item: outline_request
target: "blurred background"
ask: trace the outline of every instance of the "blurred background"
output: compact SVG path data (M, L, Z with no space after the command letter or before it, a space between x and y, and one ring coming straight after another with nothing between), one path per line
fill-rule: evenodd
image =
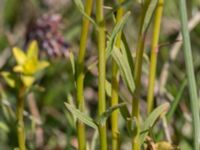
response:
M27 147L31 150L39 149L44 150L72 150L77 148L76 130L72 115L66 111L64 104L67 100L75 102L75 87L74 78L68 53L72 52L76 58L78 51L81 27L81 22L82 16L74 4L72 0L0 0L0 71L10 71L15 62L11 53L12 46L18 46L24 50L33 38L38 41L40 49L40 57L49 61L51 65L44 72L39 75L39 79L37 83L33 88L31 93L27 95L27 99L25 105L25 119L27 138ZM160 40L160 49L158 55L157 81L155 89L156 103L159 104L165 101L172 102L180 94L180 103L176 109L171 120L168 123L169 134L173 144L178 145L184 150L192 150L192 136L191 113L187 86L184 83L186 76L182 46L177 47L177 45L181 45L181 40L177 38L180 30L180 26L178 6L176 1L168 1L166 0L164 4L164 10ZM16 127L15 117L16 101L16 90L8 86L0 75L0 102L1 106L0 113L0 149L5 150L10 150L17 147L17 140L15 131ZM191 38L197 87L200 95L200 0L187 0L188 14L191 25ZM135 50L140 23L141 7L140 0L126 0L124 4L126 11L131 11L131 15L125 27L124 32L133 55L135 58ZM86 105L88 109L88 113L95 119L97 108L97 92L98 88L97 79L97 67L86 73L85 86L85 93ZM152 27L150 26L146 39L146 43L143 69L141 101L141 111L145 118L146 106L146 100L148 80L150 46L152 33ZM96 38L95 29L91 24L87 47L86 62L86 67L90 65L97 57ZM116 0L111 1L105 1L105 13L107 32L111 32L114 24L112 17L118 6ZM127 133L124 121L121 116L119 124L122 139L122 149L126 150L130 149L130 140ZM167 139L161 123L159 123L154 129L154 140L159 141ZM125 98L127 103L131 103L131 97L122 83L119 90ZM94 135L94 131L88 127L87 134L88 141L90 142ZM107 62L107 79L110 80L111 76L110 61ZM91 17L95 19L95 6ZM168 76L163 76L163 71L167 72ZM162 92L160 86L165 87ZM167 82L161 85L163 80ZM168 64L168 68L163 69ZM109 106L109 96L107 99ZM182 91L179 89L183 87ZM108 128L110 127L108 122Z

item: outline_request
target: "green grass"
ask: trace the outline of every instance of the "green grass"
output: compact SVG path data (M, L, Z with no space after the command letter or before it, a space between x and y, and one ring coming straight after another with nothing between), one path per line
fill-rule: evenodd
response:
M193 119L193 125L194 143L194 149L197 150L200 148L200 140L199 142L200 136L200 130L199 125L200 127L199 110L199 101L197 93L196 81L195 80L194 69L192 53L191 45L190 41L190 37L188 28L187 23L188 22L187 15L186 3L185 0L179 0L179 4L180 8L179 7L180 12L181 24L183 38L184 54L185 61L187 74L189 91L190 96L190 100Z

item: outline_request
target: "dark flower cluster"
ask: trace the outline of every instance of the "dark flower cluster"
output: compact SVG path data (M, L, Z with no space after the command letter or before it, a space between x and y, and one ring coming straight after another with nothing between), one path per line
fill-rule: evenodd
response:
M69 44L65 42L64 38L59 29L62 22L62 18L61 16L57 14L52 14L54 15L44 15L36 20L29 23L27 27L26 38L26 46L30 41L35 40L37 40L39 45L40 49L43 50L41 53L44 51L48 56L53 57L59 57L63 56L67 57L69 52Z

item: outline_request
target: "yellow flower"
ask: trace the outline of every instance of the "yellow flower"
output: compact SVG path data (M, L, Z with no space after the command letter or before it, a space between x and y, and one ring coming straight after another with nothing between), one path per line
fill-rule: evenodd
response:
M31 42L28 48L26 53L22 50L20 48L14 47L13 49L13 53L15 58L17 62L17 64L13 69L14 71L22 74L22 78L21 78L24 84L28 87L32 85L35 79L34 76L38 71L42 70L50 65L49 64L47 61L40 61L38 58L38 46L36 41L32 41L34 42Z

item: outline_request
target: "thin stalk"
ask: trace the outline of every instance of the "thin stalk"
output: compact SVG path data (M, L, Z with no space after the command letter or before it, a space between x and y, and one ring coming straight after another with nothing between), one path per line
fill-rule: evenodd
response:
M85 53L86 49L88 33L89 29L89 21L87 18L83 17L83 19L81 33L80 45L78 58L77 67L77 94L76 92L77 100L77 106L80 111L84 111L85 108L84 103L84 66ZM77 126L79 150L85 150L86 148L86 141L85 130L85 126L82 122L78 121L77 122ZM85 12L89 17L90 15L92 10L92 6L93 0L86 0L85 8Z
M140 120L139 100L140 91L141 83L142 63L143 59L144 45L145 42L146 30L143 34L142 31L142 26L144 23L145 16L147 8L150 2L150 0L146 0L144 5L143 8L143 12L141 20L141 24L139 33L138 42L136 50L136 56L135 61L134 74L135 86L136 88L133 95L132 104L132 117L136 117L136 118L138 122L137 131L134 135L132 139L132 150L140 150L140 146L141 144L139 140L140 126L139 120Z
M22 87L19 92L19 96L17 102L17 109L16 113L17 123L17 134L18 138L19 150L26 150L25 141L25 134L24 123L23 119L24 105L25 88L26 87Z
M184 91L187 85L187 79L184 79L181 84L180 87L180 88L174 100L173 99L171 106L170 104L170 108L166 116L167 117L167 121L170 122L173 117L176 110L178 106L178 104L179 104Z
M142 63L144 47L145 35L140 34L139 37L138 44L136 52L135 68L134 72L135 86L136 87L135 91L133 95L132 104L132 117L136 117L136 118L138 121L139 124L140 111L139 108L139 97L141 82L141 77ZM138 123L137 132L133 137L132 142L132 150L140 150L139 131L140 133L139 125Z
M113 59L112 61L112 89L111 106L117 105L118 103L118 98L119 78L118 69L117 65ZM119 134L118 127L118 111L116 110L117 111L113 111L111 115L111 121L112 139L112 150L119 150L120 148ZM120 21L123 15L124 11L122 7L120 7L117 11L116 23ZM116 45L120 50L121 36L121 31L118 35L116 43ZM123 0L118 0L119 4L121 4L125 1Z
M102 115L103 112L105 112L106 108L105 88L106 74L106 60L105 43L105 39L106 41L105 34L104 20L103 7L104 1L102 0L97 0L96 3L96 17L98 25L97 33L98 47L98 61L99 59L98 68L98 86L99 84L98 93L98 112L99 116ZM107 150L107 138L106 129L106 125L101 125L99 126L100 142L100 149L103 150Z
M188 22L187 13L186 4L185 0L178 0L179 4L180 8L179 7L180 14L181 24L183 39L184 53L186 68L186 70L188 81L189 90L191 107L193 120L193 126L194 144L194 150L199 150L200 148L200 127L199 108L199 100L198 100L196 84L194 72L193 63L192 53L191 48L190 37L187 24Z
M156 74L157 59L157 55L159 50L159 46L158 46L160 30L162 14L163 10L163 0L159 0L157 6L157 7L155 11L155 18L154 22L153 33L151 49L150 67L149 80L148 88L147 103L147 110L148 114L152 111L154 102L154 90Z

